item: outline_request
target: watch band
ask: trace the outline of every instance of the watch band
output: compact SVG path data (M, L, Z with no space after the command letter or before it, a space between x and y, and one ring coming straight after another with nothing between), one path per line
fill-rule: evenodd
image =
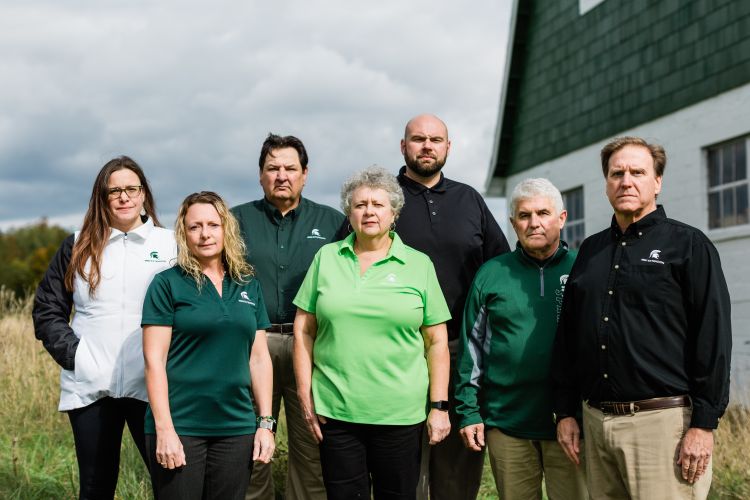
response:
M435 401L430 403L430 408L439 410L444 411L448 411L450 408L450 402L446 400L441 400L443 401Z
M258 428L263 429L269 430L275 434L277 427L277 421L271 416L260 416L256 419L258 426Z

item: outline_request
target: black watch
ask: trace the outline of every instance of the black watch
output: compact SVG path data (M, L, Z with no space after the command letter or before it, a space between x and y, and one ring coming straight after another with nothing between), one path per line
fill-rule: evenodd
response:
M444 411L448 411L450 408L450 402L446 400L432 402L431 401L430 408L439 410Z

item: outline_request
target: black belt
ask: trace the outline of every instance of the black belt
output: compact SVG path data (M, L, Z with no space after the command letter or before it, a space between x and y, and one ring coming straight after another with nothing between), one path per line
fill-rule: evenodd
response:
M266 332L273 333L277 333L290 335L293 334L293 323L285 323L281 324L273 324L268 329L267 327Z
M603 402L596 404L590 404L590 406L599 409L602 413L610 415L633 415L638 412L691 406L690 398L685 394L680 396L664 397L647 399L645 400L625 402Z

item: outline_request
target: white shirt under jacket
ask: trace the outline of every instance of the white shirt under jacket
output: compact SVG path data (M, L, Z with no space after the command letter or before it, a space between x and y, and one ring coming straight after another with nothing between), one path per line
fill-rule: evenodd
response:
M74 313L71 327L80 340L75 355L75 370L61 370L61 393L59 411L66 411L86 406L104 397L127 397L147 401L142 346L141 314L145 293L154 275L172 266L175 262L176 248L173 231L157 227L150 220L126 234L112 227L110 237L101 257L101 281L93 297L89 297L89 286L80 276L76 276L73 295Z

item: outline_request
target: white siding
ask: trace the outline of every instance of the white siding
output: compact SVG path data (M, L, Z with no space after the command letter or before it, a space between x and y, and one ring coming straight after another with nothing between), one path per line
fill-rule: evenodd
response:
M668 158L659 203L663 204L668 216L699 228L714 241L720 254L732 301L733 332L734 336L733 359L734 376L746 385L741 394L748 396L750 386L750 255L750 225L708 231L707 198L707 178L704 151L706 146L750 133L750 85L745 85L674 113L615 135L635 135L665 146ZM604 180L599 161L599 150L608 141L602 141L509 177L506 184L508 194L520 180L529 177L547 177L562 191L584 185L584 193L586 234L591 234L609 226L612 210L604 193ZM506 233L515 244L515 235L510 227Z

